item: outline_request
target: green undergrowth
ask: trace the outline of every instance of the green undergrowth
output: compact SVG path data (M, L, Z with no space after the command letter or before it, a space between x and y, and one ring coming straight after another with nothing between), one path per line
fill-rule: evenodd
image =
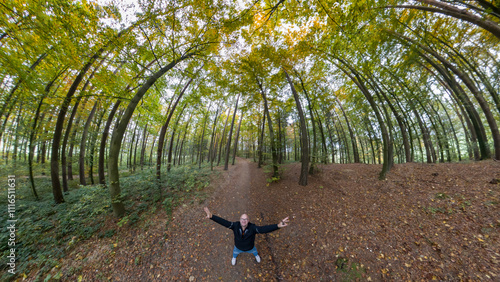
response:
M65 256L70 250L80 242L94 236L101 238L113 237L119 228L128 227L133 228L139 225L148 226L152 214L164 208L169 216L178 204L196 201L202 202L209 194L203 189L210 184L210 176L213 172L207 165L198 170L198 166L182 166L173 168L169 173L163 172L161 186L157 182L155 172L151 169L139 170L133 173L125 172L120 175L120 183L127 215L116 221L115 226L103 228L107 219L113 216L110 197L108 189L101 185L80 186L77 180L70 181L70 192L64 195L65 202L57 205L54 203L50 178L44 177L36 179L36 187L40 200L36 201L33 196L27 178L16 175L16 200L15 207L16 229L15 246L9 246L9 232L5 223L0 235L0 253L4 262L10 253L10 248L15 247L16 263L15 271L18 277L22 277L34 269L40 269L36 280L41 282L41 277L59 264L59 260ZM8 219L7 206L7 185L1 185L0 192L5 196L0 197L0 206L4 206L4 212L0 213L0 220L6 223ZM8 268L5 262L0 265L1 276L0 280L6 281L15 277L7 272ZM2 177L3 182L7 184L7 178Z

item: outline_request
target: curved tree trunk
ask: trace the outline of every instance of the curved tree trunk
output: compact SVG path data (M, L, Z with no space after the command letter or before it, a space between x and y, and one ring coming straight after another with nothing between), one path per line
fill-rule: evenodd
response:
M130 101L120 121L113 132L109 153L108 168L110 187L110 193L114 215L120 217L124 215L125 211L125 207L122 201L121 189L119 181L118 160L124 133L133 114L135 109L142 98L153 84L162 76L180 62L193 56L195 53L189 53L176 59L152 75L139 89L135 95Z
M430 54L443 64L447 68L451 70L454 74L458 76L471 92L474 96L478 102L485 116L491 131L492 138L494 142L495 154L495 159L500 159L500 134L497 123L493 115L487 102L479 91L474 84L468 75L457 68L447 60L441 56L436 52L428 47L424 46L416 41L401 34L393 33L399 37L404 39L407 41L417 45L423 50ZM483 149L484 153L482 157L485 158L491 158L490 154L489 149L487 141ZM425 0L431 2L438 2L436 1Z
M393 6L396 8L414 9L438 13L446 15L462 20L466 21L482 28L490 32L496 37L500 40L500 26L495 22L484 18L484 17L475 15L470 12L460 9L439 1L431 0L417 0L417 1L437 7L437 8L425 6L411 5L403 5Z
M114 38L110 40L93 55L80 71L73 82L63 102L58 115L55 127L53 141L52 140L51 163L51 172L52 188L55 202L58 204L64 202L64 198L61 189L61 185L59 177L59 150L63 127L66 113L67 113L72 98L84 77L87 72L97 59L101 56L105 49L113 43L117 39L132 29L136 25L140 23L138 22L126 28L118 33Z

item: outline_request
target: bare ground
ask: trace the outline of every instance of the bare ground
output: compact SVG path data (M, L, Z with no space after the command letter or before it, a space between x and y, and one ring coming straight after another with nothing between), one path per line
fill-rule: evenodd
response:
M210 197L202 203L194 199L175 209L172 220L167 219L164 211L160 209L139 228L122 228L111 238L92 238L74 249L60 264L64 280L161 281L169 280L192 281L238 281L247 280L286 281L309 280L345 281L356 280L370 281L433 280L500 280L500 162L491 161L445 164L429 164L411 163L394 166L386 181L377 180L381 165L349 164L320 165L316 174L309 177L309 186L298 186L300 164L283 165L282 180L269 184L265 181L269 176L254 163L239 158L237 164L222 172L209 189ZM236 222L242 213L248 213L251 221L259 225L273 224L288 215L292 221L289 226L272 233L257 236L256 244L263 261L257 264L251 254L240 254L236 267L230 264L234 238L231 231L205 218L203 206L208 206L214 214Z

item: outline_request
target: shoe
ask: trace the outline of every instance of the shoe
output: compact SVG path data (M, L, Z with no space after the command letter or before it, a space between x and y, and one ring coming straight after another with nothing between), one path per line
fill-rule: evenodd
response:
M256 256L255 257L256 260L259 264L261 261L261 259L259 255L258 255Z
M231 262L233 266L236 264L236 258L232 258Z

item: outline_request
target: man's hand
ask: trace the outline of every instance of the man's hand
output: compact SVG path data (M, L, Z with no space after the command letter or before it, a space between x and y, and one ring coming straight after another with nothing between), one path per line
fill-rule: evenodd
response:
M205 211L207 215L206 218L209 219L212 217L212 213L209 211L208 207L204 207L204 211Z
M279 224L278 222L278 228L282 228L288 226L289 218L290 217L288 217L284 218Z

